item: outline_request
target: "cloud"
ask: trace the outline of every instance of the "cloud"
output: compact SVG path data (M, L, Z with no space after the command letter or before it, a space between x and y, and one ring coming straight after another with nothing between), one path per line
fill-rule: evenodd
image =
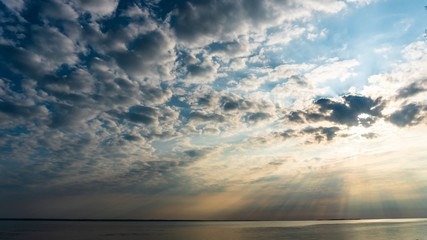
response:
M422 92L427 91L427 86L426 88L427 82L427 80L421 80L412 83L405 87L400 89L396 97L396 98L400 99L403 98L407 98L418 94Z
M415 42L408 44L402 51L403 57L407 60L422 60L424 57L425 59L425 53L427 53L427 47L425 42L423 41L415 41Z
M245 9L240 2L214 1L187 1L178 4L174 17L175 18L172 24L173 29L178 38L187 42L192 42L214 39L219 36L227 35L240 27L241 28L245 28L243 18L245 18ZM256 7L263 3L254 2L254 4L244 4L251 9L262 11L265 9ZM256 11L254 15L256 17Z
M122 112L116 110L112 110L108 111L109 115L110 115L120 120L124 120L125 119L132 123L141 124L148 126L157 126L161 123L165 125L170 122L177 120L178 114L172 109L168 107L152 107L140 105L136 105L129 107L128 111ZM152 133L147 133L151 139L155 134L158 137L166 133L159 130L161 129L153 129Z
M241 90L247 92L256 90L265 82L267 78L265 77L258 77L253 74L241 79L238 84L237 83L236 89Z
M326 140L329 141L333 140L336 136L336 133L341 130L340 129L339 127L319 127L315 128L311 127L308 127L301 130L301 133L306 134L313 134L314 136L315 142L316 140L319 144L326 136Z
M7 65L11 67L11 69L17 72L25 75L35 79L38 79L43 76L46 72L47 68L42 62L41 57L25 49L17 47L4 45L0 45L0 49L3 54L1 56L2 61Z
M28 119L36 118L37 117L41 114L45 114L46 113L46 109L44 107L35 105L33 106L29 106L19 105L9 102L0 102L0 112L1 112L12 117L20 117Z
M77 48L74 44L74 42L55 28L42 27L34 26L31 31L33 35L31 44L26 48L43 57L44 64L48 63L54 65L68 64L70 65L74 64L78 60L77 53Z
M204 129L203 127L203 132L204 134L208 134L215 135L220 133L221 131L221 130L215 127L205 127Z
M142 94L142 100L147 103L157 104L161 104L169 100L172 96L172 91L169 89L164 89L160 87L158 87L147 85L140 85L140 90Z
M25 1L23 0L2 0L2 4L4 4L13 14L17 16L20 21L26 21L22 18L21 13L25 8Z
M273 145L279 143L277 142L282 142L299 136L298 131L293 129L287 129L285 130L277 131L266 134L262 134L248 137L243 142L248 144L253 147L256 147L260 145Z
M228 124L228 127L238 127L245 123L256 123L269 120L274 119L276 110L270 102L263 100L246 98L235 94L228 94L210 90L206 93L200 92L188 97L187 101L191 108L195 110L190 113L189 119L195 122L201 122L206 121L209 119L217 123Z
M285 45L291 42L292 40L297 39L307 30L298 26L294 26L290 24L288 24L280 27L280 29L269 35L267 44L269 45L280 44Z
M343 129L335 126L329 127L325 127L321 126L319 127L315 127L308 125L303 125L296 128L283 130L272 132L268 134L264 134L260 136L254 136L248 138L244 141L250 143L251 147L256 147L259 145L265 146L271 145L275 145L281 142L287 141L291 139L295 139L294 142L298 142L298 144L305 144L320 143L326 141L329 143L337 137L348 137L344 134L337 135Z
M185 153L185 154L192 158L199 157L201 157L205 155L205 151L203 150L187 150L183 152Z
M358 7L370 4L376 0L345 0L348 2L352 3L356 3Z
M65 3L58 0L53 0L49 1L45 1L41 3L41 15L47 18L57 19L62 20L75 21L78 17L79 16L73 8L69 5Z
M69 129L81 125L85 125L88 120L95 118L98 112L87 108L74 106L69 104L58 103L54 103L52 106L51 121L49 127L57 129L60 128Z
M141 139L142 138L136 135L126 134L125 136L124 134L124 139L126 139L128 141L140 141Z
M211 43L208 47L209 51L215 55L223 55L235 57L244 56L249 54L248 47L248 39L237 39L237 40L226 42L217 42Z
M49 0L43 1L3 0L0 5L0 203L9 211L9 204L24 198L15 208L22 213L86 214L88 200L106 217L114 215L108 206L100 204L108 202L140 217L142 212L167 213L170 205L183 212L184 206L198 218L204 215L197 210L212 212L212 216L222 217L215 205L218 199L247 214L247 197L252 194L257 201L250 209L267 209L275 213L283 204L263 200L295 198L294 205L301 199L316 197L326 201L328 195L338 196L328 188L341 185L337 183L309 181L302 184L293 183L299 177L326 175L328 167L337 167L341 162L328 157L337 155L347 161L356 142L360 149L380 154L399 144L390 140L399 127L399 139L412 139L423 126L426 109L424 102L425 82L425 43L421 40L401 48L404 61L381 65L394 68L383 74L375 64L370 68L376 75L369 77L367 82L353 78L359 70L363 76L365 60L342 46L346 40L324 18L325 14L333 20L347 18L346 14L332 16L350 6L361 6L370 1L224 0L147 1L89 0ZM45 211L51 202L62 209ZM390 46L389 59L397 54L395 46ZM410 151L414 159L423 157L422 152ZM308 186L322 189L312 195ZM108 195L117 202L102 199ZM274 207L260 206L266 201ZM352 94L345 93L352 86Z
M288 119L289 121L298 123L311 122L328 121L339 124L350 126L356 126L360 124L367 127L373 124L378 118L382 116L381 112L384 107L383 103L380 98L374 100L369 97L351 95L341 96L342 102L331 99L325 98L320 99L314 102L311 110L305 111L296 111L289 114ZM368 116L364 118L361 118L360 114L367 114Z
M22 0L15 0L17 1L9 0L2 0L2 4L3 4L8 8L15 11L19 12L23 10L25 6L25 2Z
M99 0L101 1L95 0L76 0L72 1L72 3L78 10L83 11L89 13L94 20L111 15L116 9L119 2L118 0Z
M367 138L368 139L372 139L378 137L378 134L371 132L369 133L363 134L360 136Z
M253 101L239 97L231 95L227 95L229 96L223 96L221 99L222 105L222 109L226 112L239 111L243 112L244 111L259 110L271 108L271 105L267 102L259 102Z
M387 119L389 121L397 126L402 127L416 125L420 123L424 118L424 114L427 109L427 107L422 105L418 104L411 103L403 106L398 110L391 114Z
M39 81L40 85L44 87L44 90L51 93L55 95L56 94L58 98L67 98L66 94L73 94L77 95L88 94L92 93L94 87L95 81L91 75L86 71L82 69L77 69L65 75L60 76L52 75L46 75L41 79Z
M202 63L192 64L188 64L187 67L187 75L185 81L187 83L198 83L211 82L215 80L218 66L210 61L211 60L204 60L206 61Z
M279 25L286 20L293 20L310 16L312 11L317 11L334 13L344 9L345 3L338 1L307 2L281 1L274 0L261 2L252 0L234 1L232 2L223 0L215 1L201 1L195 0L178 3L172 15L171 22L171 26L178 39L187 43L200 45L212 43L217 39L236 39L239 35L246 34L254 29L260 32L267 28Z
M190 120L201 122L217 122L221 123L225 121L226 118L222 115L216 114L206 114L202 112L191 112L190 115Z
M205 95L207 96L199 97L197 101L197 102L199 106L205 106L209 107L214 105L217 99L215 98L211 95Z
M135 76L150 76L151 73L162 74L164 70L164 64L172 59L174 53L173 48L173 44L166 34L159 30L155 30L141 35L130 44L126 50L117 51L112 53L119 66L128 73Z
M131 121L137 123L141 123L149 125L152 124L156 124L156 120L158 115L158 113L156 109L150 107L140 106L134 106L130 108L128 113L126 113L126 118Z
M266 120L272 118L272 115L268 113L262 112L257 112L255 113L249 114L248 116L248 120L249 122L253 122L257 123L257 122Z
M357 74L351 70L355 67L361 64L355 59L339 61L336 59L331 59L332 63L327 64L319 66L309 73L304 76L310 81L318 83L319 82L324 82L328 80L337 80L344 81L351 77Z

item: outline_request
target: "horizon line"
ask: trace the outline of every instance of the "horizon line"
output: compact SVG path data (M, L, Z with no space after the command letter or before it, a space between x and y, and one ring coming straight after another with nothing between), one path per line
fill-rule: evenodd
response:
M222 219L131 219L133 218L127 219L120 219L110 218L106 219L98 218L0 218L0 221L63 221L76 222L80 221L93 222L233 222L244 221L248 222L252 221L328 221L361 220L389 219L421 219L424 217L402 217L400 218L340 218L318 219L310 219L278 220L244 219L231 219L226 220Z

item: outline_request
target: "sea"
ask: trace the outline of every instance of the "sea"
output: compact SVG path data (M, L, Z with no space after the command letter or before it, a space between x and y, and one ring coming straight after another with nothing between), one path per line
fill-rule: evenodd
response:
M76 221L4 220L0 220L0 240L6 240L10 239L41 240L132 240L176 240L219 240L274 239L305 240L309 239L334 240L427 240L427 219L374 219L362 220L331 220L309 221Z

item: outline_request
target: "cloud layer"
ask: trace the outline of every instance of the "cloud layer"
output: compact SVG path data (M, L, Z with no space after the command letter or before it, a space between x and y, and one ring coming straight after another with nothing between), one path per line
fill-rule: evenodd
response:
M191 206L193 201L204 206L189 210L194 218L203 217L231 218L240 216L245 209L251 209L260 195L254 194L265 185L291 181L286 166L306 175L306 167L315 168L316 161L305 164L292 164L315 157L295 152L322 150L320 158L325 159L329 150L352 141L374 141L391 136L396 132L425 131L427 107L425 103L427 47L425 41L410 39L398 53L399 57L387 71L358 74L366 67L361 58L347 50L347 44L337 40L340 35L328 36L334 30L315 24L334 16L345 17L355 9L369 7L370 1L296 1L292 0L186 1L122 1L114 0L92 1L4 1L0 3L0 193L0 203L11 209L0 211L0 216L42 217L44 206L57 201L57 210L46 217L78 217L64 207L77 199L78 207L88 209L91 201L100 201L104 207L113 203L103 202L99 196L108 196L114 202L126 195L128 205L119 211L128 212L138 208L141 213L134 216L166 217L162 209L168 209L175 214L171 218L181 218L179 206ZM280 194L264 193L267 197L292 196L296 199L322 198L322 191L297 192L291 189L299 187L290 183ZM235 208L235 215L220 215L221 208L210 212L210 199L224 200L226 208ZM338 183L343 176L339 169L331 169L338 180L326 180L319 190L337 186L344 191L347 185ZM272 206L252 216L269 216L280 207L280 203L265 200ZM94 211L83 217L127 217ZM325 41L334 48L327 52L322 51ZM245 195L252 195L251 201L244 202ZM237 194L239 188L248 190ZM173 200L157 201L165 197Z

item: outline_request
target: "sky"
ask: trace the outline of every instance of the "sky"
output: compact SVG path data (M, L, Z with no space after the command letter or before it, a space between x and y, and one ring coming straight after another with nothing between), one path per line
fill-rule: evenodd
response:
M297 219L427 217L427 67L427 39L424 35L427 28L426 1L374 0L134 0L0 0L0 207L0 217L35 218L88 218L292 220Z

